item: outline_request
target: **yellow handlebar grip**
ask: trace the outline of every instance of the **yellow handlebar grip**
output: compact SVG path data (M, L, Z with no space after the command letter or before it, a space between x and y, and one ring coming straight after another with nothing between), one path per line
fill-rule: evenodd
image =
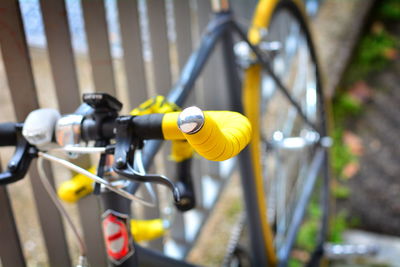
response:
M179 129L178 124L179 112L169 113L164 115L162 123L162 129L165 140L173 140L186 138L196 152L208 160L217 161L223 161L235 156L249 143L252 135L252 132L250 123L246 117L236 112L226 111L204 111L204 122L200 129L199 129L193 134L184 133Z

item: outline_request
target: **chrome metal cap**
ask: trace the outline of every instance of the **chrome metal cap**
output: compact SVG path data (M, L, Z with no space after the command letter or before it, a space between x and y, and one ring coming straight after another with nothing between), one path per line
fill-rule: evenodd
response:
M80 137L81 135L81 126L84 117L80 115L74 114L70 114L62 117L58 120L56 127L56 135L55 133L57 143L61 146L74 145L80 144L79 143L81 139Z
M201 109L195 106L193 106L185 109L181 112L178 118L178 126L183 133L189 134L193 134L197 132L201 129L204 124L205 117Z

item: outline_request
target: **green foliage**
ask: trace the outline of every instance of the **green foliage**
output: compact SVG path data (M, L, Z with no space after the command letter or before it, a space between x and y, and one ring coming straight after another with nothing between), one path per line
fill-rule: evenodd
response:
M290 259L288 263L288 266L291 267L302 267L303 265L304 264L300 261L296 259Z
M348 146L343 143L343 129L345 122L349 117L353 117L361 114L363 109L361 103L346 93L341 93L336 96L333 102L333 114L335 123L335 127L332 133L333 143L332 150L331 148L332 166L333 170L336 177L341 177L342 172L345 166L350 163L357 160L356 156L352 154Z
M341 178L342 178L342 172L345 166L350 163L356 161L357 161L357 157L351 153L349 147L344 144L342 139L343 135L343 129L338 127L333 130L333 131L332 135L334 143L331 150L332 166L333 171L336 177Z
M309 252L312 252L313 248L315 247L316 237L318 234L318 221L310 219L304 222L299 230L299 232L297 238L296 246Z
M386 31L383 26L378 23L375 30L364 36L359 44L357 51L344 79L345 83L351 84L366 77L371 72L380 70L387 66L391 60L386 54L388 50L398 48L399 39Z
M330 232L329 241L335 243L339 243L343 242L343 232L348 228L348 224L346 218L347 217L345 212L343 211L336 214L336 215L332 220L330 226Z
M361 224L361 220L360 218L356 216L353 216L348 219L348 223L350 227L355 228L359 227Z
M350 195L351 192L348 186L338 184L334 187L333 188L332 193L335 198L338 199L347 199Z
M319 206L317 201L311 201L308 210L308 218L304 222L300 228L299 231L296 242L296 247L304 250L308 252L312 252L316 244L316 239L318 235L319 225L319 220L322 215L322 211L320 206Z
M387 1L382 1L382 3L380 7L379 8L378 13L379 17L383 19L396 20L400 20L400 0L385 0Z
M400 47L400 39L396 36L392 35L385 29L385 25L381 21L377 21L372 24L371 29L364 35L359 43L356 51L342 81L341 89L333 101L333 114L335 125L332 135L334 143L331 152L333 172L337 178L342 178L343 169L350 163L357 161L358 157L352 154L349 148L343 141L343 133L346 126L353 118L358 116L363 112L362 102L347 92L354 88L354 84L367 78L373 72L379 71L388 66L396 56ZM357 227L360 223L360 219L355 217L348 218L345 210L337 212L330 223L329 241L336 243L343 243L343 232L350 227ZM380 1L377 11L377 18L384 21L400 19L400 0L386 0ZM333 196L337 199L347 199L351 193L350 189L346 185L345 181L338 182L332 189ZM310 229L308 229L309 233L303 233L304 236L312 234Z
M342 93L335 97L335 98L333 102L333 111L334 119L336 124L342 124L346 118L347 119L350 116L356 116L362 113L362 107L361 103L350 95L346 93Z
M314 201L310 202L308 209L309 217L313 219L318 219L322 216L322 212L321 208L318 204L317 200L312 200Z
M384 68L391 61L390 56L387 55L388 51L397 49L399 45L399 39L386 31L383 24L378 22L373 24L371 31L363 37L359 45L356 53L344 78L342 83L345 90L341 90L335 98L333 102L333 114L336 127L333 132L334 144L332 150L332 158L333 170L337 177L340 177L343 169L346 165L358 159L352 154L346 145L342 142L343 130L346 121L351 117L359 116L363 109L361 102L350 94L346 92L354 83L363 79L370 73ZM390 0L380 5L382 9L387 9L396 5L400 4L400 0Z

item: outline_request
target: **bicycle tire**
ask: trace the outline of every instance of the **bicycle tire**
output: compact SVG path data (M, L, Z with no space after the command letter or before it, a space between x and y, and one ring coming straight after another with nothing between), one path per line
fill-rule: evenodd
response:
M303 149L299 151L284 151L278 141L287 140L302 136L303 139L312 132L280 91L269 75L259 66L253 66L246 72L245 81L245 101L246 113L252 121L255 134L252 145L254 169L263 177L265 214L274 235L273 241L267 242L267 246L274 248L278 257L279 267L288 265L288 260L280 255L281 248L285 245L287 230L293 217L295 204L304 189L304 171L310 166L317 144L307 148L309 155ZM262 9L254 19L253 27L250 31L250 40L257 44L271 58L270 63L274 73L278 76L291 95L300 105L307 117L311 118L318 129L318 136L324 137L327 133L326 111L317 56L303 12L295 1L283 0L257 7ZM328 219L329 185L329 173L327 161L327 152L325 152L325 161L322 166L321 175L318 180L318 185L314 187L313 198L318 200L309 201L309 205L317 206L320 213L316 219L318 226L314 234L318 237L313 248L314 253L310 254L310 260L317 263L322 253L322 242L326 236ZM256 31L256 38L251 38L251 31ZM291 125L286 124L295 113ZM303 61L308 68L304 72ZM303 86L299 86L299 81L303 81ZM310 214L306 214L304 218L310 218ZM297 166L293 168L293 159ZM253 105L258 99L259 103ZM284 170L287 174L283 175Z

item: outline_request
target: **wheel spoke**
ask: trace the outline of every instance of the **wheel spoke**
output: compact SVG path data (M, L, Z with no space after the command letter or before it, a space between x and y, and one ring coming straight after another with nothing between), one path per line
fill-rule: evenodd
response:
M321 137L319 133L321 122L320 105L318 95L318 84L317 68L310 49L306 32L296 17L287 10L282 10L279 14L275 14L268 29L268 33L260 46L265 53L261 54L257 47L251 47L263 68L261 79L261 103L260 107L261 115L261 135L263 146L262 166L265 179L265 190L268 194L268 218L275 227L275 246L278 251L287 246L287 239L292 227L293 220L298 208L298 202L303 195L304 187L307 182Z
M310 121L301 109L300 105L294 100L287 89L282 83L280 79L275 73L272 68L270 64L269 65L270 58L267 59L263 58L267 55L263 55L260 49L252 44L250 42L246 37L245 33L235 24L232 25L232 26L242 39L246 41L249 46L256 56L260 63L262 67L271 77L283 94L296 109L298 112L300 116L304 121L306 123L311 127L316 130L318 129L315 124Z

